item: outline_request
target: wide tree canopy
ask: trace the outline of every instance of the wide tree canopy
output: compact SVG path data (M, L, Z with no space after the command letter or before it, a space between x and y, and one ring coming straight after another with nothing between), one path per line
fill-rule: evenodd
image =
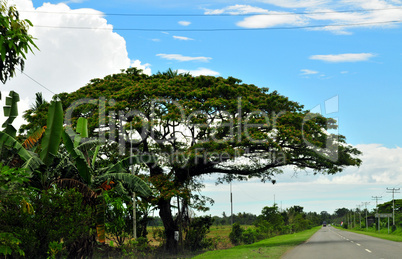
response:
M159 159L155 162L141 161L147 164L150 174L150 182L159 191L153 202L158 206L165 227L168 247L174 246L174 232L178 226L171 214L171 200L173 196L189 197L190 187L203 175L218 173L219 181L241 180L256 177L264 181L275 181L275 177L286 165L298 169L312 169L314 173L333 174L340 172L347 166L358 166L362 161L357 157L361 152L345 142L345 136L331 134L336 127L336 121L304 110L303 106L274 91L243 83L238 79L207 76L194 77L187 74L177 74L170 71L149 76L142 74L140 70L130 68L119 74L111 75L101 79L92 79L90 83L73 93L59 95L66 113L65 125L75 125L77 118L87 117L89 132L102 141L118 143L120 155L151 153ZM40 127L45 115L39 112L27 111L31 123L25 128Z

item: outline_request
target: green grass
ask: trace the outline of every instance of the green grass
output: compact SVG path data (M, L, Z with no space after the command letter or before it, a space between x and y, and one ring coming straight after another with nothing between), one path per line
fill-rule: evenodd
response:
M311 236L321 228L321 226L308 230L293 234L283 235L278 236L260 241L253 244L237 246L229 249L224 250L220 250L210 251L193 258L199 259L208 258L220 258L218 259L227 258L280 258L285 252L302 243L309 239Z
M373 229L370 229L370 227L368 231L361 230L347 229L346 229L339 227L335 227L341 230L343 230L366 235L383 239L389 240L391 241L402 242L402 233L399 231L398 230L392 233L388 234L387 231L389 230L385 229L382 229L381 232L379 232Z

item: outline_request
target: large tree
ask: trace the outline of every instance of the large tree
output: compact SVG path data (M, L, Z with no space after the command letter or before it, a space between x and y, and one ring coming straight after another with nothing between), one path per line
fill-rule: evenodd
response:
M11 77L15 76L15 70L19 65L21 72L24 68L26 56L30 50L32 53L32 47L37 48L37 47L33 41L33 37L28 32L29 27L33 25L29 20L25 19L24 20L20 19L18 11L15 6L7 6L6 1L2 1L0 4L0 81L4 83Z
M90 83L73 93L59 95L66 110L66 124L75 124L78 117L88 117L89 132L95 132L95 136L104 142L114 141L120 144L120 154L152 154L158 157L158 162L146 162L149 172L149 180L158 191L154 199L164 225L167 239L166 248L173 251L177 244L174 238L174 232L179 230L179 224L186 206L182 206L178 216L172 215L172 202L174 197L180 197L186 205L194 201L188 199L192 190L204 175L217 174L219 181L244 180L254 177L266 181L275 182L275 176L286 166L298 169L312 169L314 173L333 174L340 172L347 166L358 166L362 162L357 157L361 152L347 144L344 136L331 134L337 123L332 119L304 110L303 106L274 91L249 84L242 84L240 79L205 76L196 77L174 73L161 73L151 76L144 75L134 67L119 74L111 75L101 79L92 79Z

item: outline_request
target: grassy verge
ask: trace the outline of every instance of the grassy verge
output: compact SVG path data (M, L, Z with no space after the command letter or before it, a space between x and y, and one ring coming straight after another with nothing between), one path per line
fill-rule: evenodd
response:
M346 229L339 227L335 227L341 230L343 230L366 235L383 239L389 240L391 241L402 242L402 234L400 231L396 232L398 231L389 234L387 233L383 233L388 230L381 230L381 232L375 231L377 230L369 229L368 231L351 229Z
M308 230L293 234L284 235L278 236L260 241L253 244L237 246L229 249L224 250L220 250L210 251L193 258L199 259L208 258L220 258L218 259L227 258L266 258L269 254L269 258L280 258L285 252L309 239L313 234L321 228L321 226Z

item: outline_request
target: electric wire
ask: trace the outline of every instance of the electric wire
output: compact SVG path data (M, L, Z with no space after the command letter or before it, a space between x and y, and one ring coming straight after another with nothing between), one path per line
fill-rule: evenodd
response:
M181 14L177 13L170 14L162 13L161 14L155 13L93 13L71 12L60 12L36 11L19 11L19 12L43 14L59 14L77 15L100 16L120 16L143 17L208 17L231 16L243 16L266 15L278 16L299 15L307 15L322 14L345 13L360 13L381 11L398 10L402 10L402 6L400 7L381 8L373 9L360 9L325 11L299 12L275 12L267 13L261 12L239 13L231 12L233 13L209 13L197 14L185 13Z
M86 27L64 26L36 25L33 27L37 28L60 29L65 29L88 30L102 30L125 31L145 31L170 32L203 32L226 31L255 31L278 30L285 30L308 29L320 28L339 27L347 27L364 26L385 24L402 23L402 20L392 20L394 21L371 22L356 23L344 24L338 24L316 25L297 26L281 27L253 28L212 28L190 29L183 29L161 28L117 28L93 27Z
M57 94L55 93L51 90L36 80L24 72L17 68L16 69L18 70L27 77L34 82L40 86L48 91L54 95Z

